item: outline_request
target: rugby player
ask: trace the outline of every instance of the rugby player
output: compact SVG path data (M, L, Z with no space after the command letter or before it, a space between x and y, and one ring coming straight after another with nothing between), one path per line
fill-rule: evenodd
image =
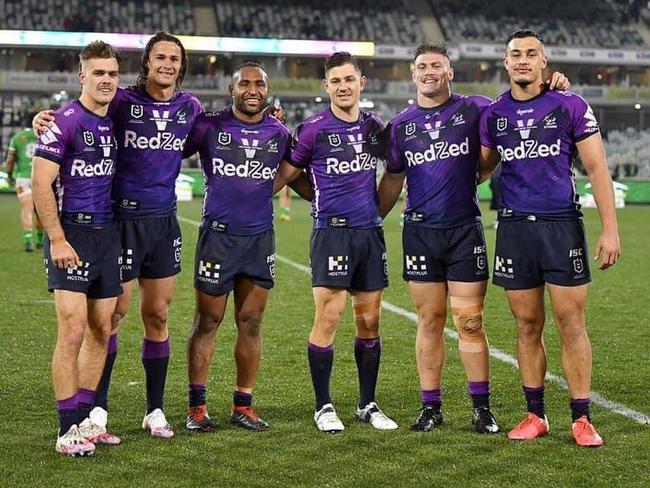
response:
M475 429L481 433L496 433L500 429L490 409L489 352L483 320L483 308L488 275L487 256L476 192L478 162L480 114L491 101L484 97L452 94L450 85L454 75L445 44L425 43L417 47L412 65L412 78L417 90L417 103L408 107L390 122L387 131L387 170L379 184L380 210L383 218L394 205L405 181L409 189L404 219L403 244L404 256L403 273L418 313L418 329L416 337L416 356L421 386L422 409L412 431L430 431L442 423L442 402L441 375L445 355L444 336L448 295L459 338L459 352L468 380L468 389L473 405L472 418ZM552 87L568 85L568 81L558 72L549 82Z
M55 112L57 121L40 138L36 146L32 182L35 203L47 234L44 248L48 287L54 293L58 324L58 336L52 363L52 374L60 425L56 446L57 452L71 456L93 454L95 436L101 434L101 426L94 426L89 414L106 356L106 350L111 328L111 317L121 290L119 261L120 245L111 205L111 185L115 171L116 143L111 120L107 115L109 104L115 95L119 80L119 55L111 46L101 41L95 41L81 50L79 78L82 86L81 98L66 105ZM57 195L53 189L56 181Z
M237 335L234 351L237 372L230 421L235 425L255 431L268 430L268 423L259 417L252 405L253 389L260 361L262 348L261 327L263 314L275 276L275 246L272 198L274 182L280 163L288 158L292 135L277 119L265 112L269 90L268 76L263 66L248 61L235 69L229 89L233 106L218 112L207 112L198 117L189 136L185 150L186 157L199 152L206 183L202 221L195 256L195 275L196 303L194 321L188 345L189 409L186 426L189 431L204 432L213 430L216 425L206 411L206 386L209 368L215 349L215 335L223 319L229 295L233 292Z
M316 400L314 420L319 431L334 433L343 431L344 427L334 408L330 392L330 381L334 352L334 336L346 304L348 291L352 297L356 333L354 352L359 375L360 397L356 414L357 419L381 430L397 429L397 424L383 413L376 404L375 393L380 361L381 345L379 329L381 298L388 281L386 250L379 212L375 177L377 166L383 159L384 145L382 141L383 121L374 114L359 111L360 96L366 82L355 58L346 52L336 52L326 60L324 86L330 98L330 107L309 118L297 128L289 162L294 167L279 177L280 182L296 177L303 169L307 170L314 193L312 212L314 224L310 249L315 318L309 338L307 353Z
M544 289L549 292L554 317L561 339L563 368L571 396L572 434L578 446L600 446L604 442L591 423L589 398L592 369L592 351L585 324L585 308L590 277L589 261L581 213L572 176L572 163L577 153L580 157L591 182L602 225L602 232L596 244L595 258L600 260L600 269L606 269L615 264L621 255L612 185L598 123L588 103L577 94L544 90L541 81L547 62L542 39L532 30L519 30L507 39L504 64L510 78L510 89L485 110L481 119L481 173L484 180L501 160L501 209L499 213L493 282L504 288L517 325L517 354L528 414L507 436L512 440L534 439L549 433L549 426L544 407L544 381L547 363L542 333L544 325Z
M10 141L5 167L7 173L10 186L14 186L21 210L21 222L23 230L24 251L29 252L34 251L33 229L36 228L36 248L43 248L44 232L38 216L34 211L31 186L32 160L37 139L34 129L30 127L22 130L13 136ZM34 114L30 114L26 120L31 121Z
M107 411L107 395L110 378L117 351L117 330L128 310L136 280L140 290L140 310L145 332L141 353L146 379L147 410L142 425L153 437L170 438L173 432L163 412L163 397L171 348L167 323L167 319L175 285L175 275L181 271L181 235L176 216L175 182L181 166L185 141L196 118L203 110L199 101L191 94L180 90L187 68L187 55L179 39L167 32L158 32L148 41L142 57L140 74L136 86L119 89L107 113L114 122L119 151L112 197L122 245L122 276L124 293L120 296L113 317L113 333L110 340L106 365L97 395L97 406ZM51 122L52 116L41 112L34 122L36 131Z

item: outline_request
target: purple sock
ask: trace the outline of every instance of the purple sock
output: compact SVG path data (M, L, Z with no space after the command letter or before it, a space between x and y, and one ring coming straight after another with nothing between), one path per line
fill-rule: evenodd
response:
M590 415L590 399L588 396L587 398L577 399L571 399L570 404L571 409L572 421L574 422L581 417L586 416L591 422Z
M104 367L96 392L94 405L103 408L104 410L108 410L108 392L110 384L113 367L116 359L118 348L118 334L116 333L109 337L106 361Z
M252 393L248 393L236 390L234 390L233 395L233 405L236 407L250 407L252 404L252 400L253 396Z
M144 337L141 351L142 361L145 371L146 379L147 413L151 413L155 409L163 409L163 399L169 359L171 349L169 338L161 342L153 341Z
M442 391L439 387L438 389L434 389L428 390L421 389L421 395L422 405L425 407L432 407L440 409L442 404Z
M490 385L489 381L483 381L473 382L469 381L468 384L468 391L472 399L473 408L490 408Z
M523 386L523 389L527 404L527 408L528 412L536 413L535 414L542 419L545 415L545 405L544 398L545 386L543 385L539 387L529 387Z
M189 384L189 407L195 407L207 404L206 403L206 386L202 384Z
M309 342L307 350L310 371L316 399L316 411L320 410L323 405L332 402L330 394L330 378L333 365L334 348L332 344L324 347L318 346Z
M375 393L381 354L381 341L379 337L373 338L361 338L355 337L354 346L354 354L358 372L360 396L359 404L359 408L363 408L370 403L375 401Z
M60 436L66 433L70 428L73 425L77 422L78 408L78 396L76 394L68 398L56 401L56 406L60 424L59 435Z

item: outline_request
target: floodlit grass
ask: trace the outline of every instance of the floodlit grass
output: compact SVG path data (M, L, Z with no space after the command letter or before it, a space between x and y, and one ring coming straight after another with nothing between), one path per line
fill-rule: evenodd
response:
M173 350L167 386L165 411L177 434L169 441L151 439L139 429L145 407L142 369L139 354L142 332L136 299L120 335L120 347L110 397L110 428L125 438L122 447L102 447L89 459L64 458L53 451L57 425L50 375L50 361L57 331L52 296L46 292L42 260L38 253L26 254L21 249L17 201L10 195L0 195L0 279L3 289L0 301L0 486L356 486L648 486L650 482L650 428L594 404L591 412L607 446L590 451L572 446L567 392L550 383L546 395L552 434L533 443L510 443L503 433L488 438L474 433L470 424L470 405L456 347L449 339L443 383L445 394L445 425L430 435L408 432L418 410L419 396L414 354L415 324L405 317L383 310L383 348L378 397L381 407L401 425L396 432L376 432L352 419L358 392L352 348L353 330L350 306L337 334L332 390L335 402L347 430L337 437L318 433L312 423L313 395L306 357L306 341L314 317L309 275L283 262L277 262L277 280L264 321L264 356L254 399L261 415L272 424L269 433L251 433L234 429L227 422L234 379L232 351L234 331L231 309L219 332L217 350L208 385L209 410L222 427L212 434L190 435L184 431L187 390L185 345L193 312L192 264L197 228L182 221L184 270L179 278L169 320ZM622 263L607 272L594 271L588 311L589 332L594 349L594 390L609 399L649 415L650 320L646 305L650 290L650 207L630 207L619 212L623 251ZM519 421L525 409L517 370L492 358L493 407L504 431ZM277 222L277 254L307 266L310 223L307 204L295 201L291 222ZM503 290L490 286L485 316L492 346L514 355L515 331ZM397 211L389 217L385 227L390 260L391 284L384 299L411 312L412 306L401 277L400 229ZM550 321L545 329L550 371L561 375L558 334ZM597 211L587 209L585 218L592 248L599 230ZM179 204L179 216L200 220L200 202ZM486 229L490 252L493 248L495 231ZM486 225L493 219L486 210Z

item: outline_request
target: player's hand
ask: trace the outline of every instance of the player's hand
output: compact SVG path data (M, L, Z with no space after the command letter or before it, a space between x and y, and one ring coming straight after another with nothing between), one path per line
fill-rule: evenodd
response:
M562 73L557 71L552 73L551 80L546 80L545 84L547 85L549 89L554 90L568 90L571 84L568 78Z
M54 122L54 111L50 110L44 110L36 114L32 120L32 128L37 135L43 134Z
M285 123L286 118L286 114L281 106L270 106L266 109L268 113L280 121L280 122Z
M599 269L604 270L614 265L619 259L621 255L619 236L617 232L603 232L599 238L596 244L594 260L600 260Z
M74 268L82 265L82 262L75 250L69 242L63 238L50 243L50 252L51 258L55 265L57 267L61 269L68 268Z

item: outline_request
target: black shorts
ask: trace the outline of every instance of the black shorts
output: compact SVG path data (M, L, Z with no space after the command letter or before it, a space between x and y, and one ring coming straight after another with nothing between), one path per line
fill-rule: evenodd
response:
M234 288L236 278L245 278L265 288L269 289L274 286L275 270L275 242L274 231L270 229L259 234L248 236L238 236L212 229L208 226L202 225L199 232L195 256L195 272L194 285L196 289L209 295L218 296L231 292Z
M75 250L83 264L78 267L61 269L55 266L51 259L50 250L50 242L46 235L44 246L44 253L48 287L50 292L56 289L85 293L89 299L102 299L120 296L122 292L120 276L120 247L119 236L116 227L98 229L64 225L64 231L66 239Z
M432 282L459 281L464 282L479 282L489 279L489 273L485 239L482 226L479 221L452 228L442 229L423 228L419 226L405 225L403 231L403 277L405 281Z
M535 288L547 283L565 286L583 285L591 281L588 252L582 220L567 220L557 221L521 218L513 221L500 219L497 231L493 283L508 289L526 289Z
M388 286L388 269L386 249L382 228L364 229L357 229L330 227L322 229L315 229L312 233L310 247L310 257L312 277L312 286L345 288L351 291L368 291L382 289Z
M180 228L176 216L118 220L117 222L120 233L122 252L122 276L123 282L128 282L136 278L159 279L177 275L181 270L181 250L182 244Z

